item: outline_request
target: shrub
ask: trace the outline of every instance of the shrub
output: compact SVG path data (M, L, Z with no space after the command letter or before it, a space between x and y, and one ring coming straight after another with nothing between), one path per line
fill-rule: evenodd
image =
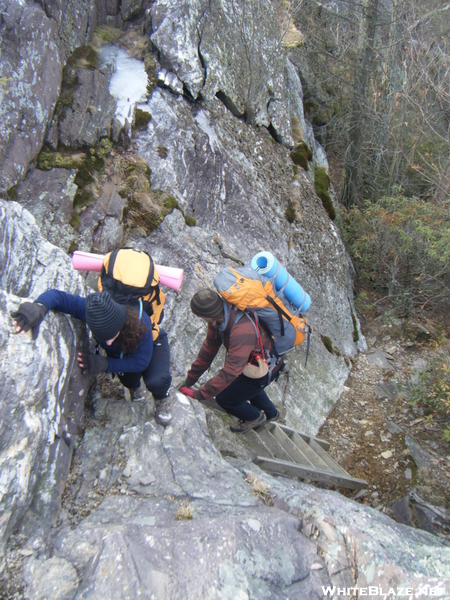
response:
M418 381L412 388L412 400L413 404L419 404L423 407L429 422L438 422L443 425L443 440L450 442L450 363L448 355L448 351L444 352L443 351L436 354L429 362L426 369L420 373Z
M448 292L450 284L450 231L448 225L450 214L448 208L414 198L396 197L385 197L375 203L366 202L362 207L354 207L343 216L341 226L343 239L352 256L361 281L384 293L389 300L398 308L401 315L405 317L418 308L432 311L450 308L450 297Z

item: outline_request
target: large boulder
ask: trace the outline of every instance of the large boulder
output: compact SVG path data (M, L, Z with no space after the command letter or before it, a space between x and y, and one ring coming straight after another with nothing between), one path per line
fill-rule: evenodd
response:
M2 142L0 146L0 192L5 192L18 183L24 176L30 162L34 160L39 152L59 94L62 70L62 60L58 40L58 34L55 22L47 17L44 11L37 4L27 4L18 0L0 0L0 132Z
M0 467L2 475L0 483L0 552L8 536L30 507L49 526L53 524L60 506L60 499L70 464L73 446L78 434L89 378L80 374L78 368L72 373L76 352L82 333L80 327L66 317L48 314L41 326L38 338L34 342L30 334L15 335L10 314L25 300L31 301L48 288L57 287L73 293L82 292L81 279L74 273L68 256L42 238L31 214L16 203L0 201Z
M116 102L109 92L109 86L110 74L108 69L99 70L82 68L76 70L77 86L74 91L71 106L67 108L63 116L59 121L59 142L65 146L75 148L85 146L96 146L102 137L110 137L111 129L115 114Z
M267 0L252 2L225 0L199 0L185 4L172 0L157 0L152 7L152 41L158 51L161 64L175 73L194 98L202 97L209 101L218 96L235 115L245 117L248 122L272 128L277 139L288 146L293 146L287 91L286 60L276 19L271 3Z

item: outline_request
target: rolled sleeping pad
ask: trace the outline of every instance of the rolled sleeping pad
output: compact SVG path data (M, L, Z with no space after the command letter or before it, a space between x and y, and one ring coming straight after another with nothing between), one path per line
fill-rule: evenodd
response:
M83 270L101 272L104 258L104 255L100 255L81 251L75 251L72 255L72 260L73 268L77 270ZM184 274L184 270L178 268L168 267L161 265L155 265L160 277L160 283L165 286L178 291L182 282Z
M287 300L293 304L298 309L304 312L310 307L311 301L310 297L302 288L298 283L277 260L270 252L260 252L254 256L251 262L251 267L258 273L270 278L275 276L275 285L276 291L282 290Z

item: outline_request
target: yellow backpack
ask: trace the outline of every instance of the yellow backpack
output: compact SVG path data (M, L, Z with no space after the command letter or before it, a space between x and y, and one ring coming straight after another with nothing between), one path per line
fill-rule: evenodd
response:
M123 304L141 304L143 309L149 315L152 325L153 340L156 340L159 334L159 326L163 318L163 313L165 297L159 286L159 275L151 256L145 252L125 248L116 250L105 255L98 283L98 291L108 291L114 300Z
M310 328L305 319L296 307L287 300L282 291L276 292L274 283L271 279L259 274L251 268L250 263L240 267L234 268L226 267L214 278L214 284L218 293L228 302L244 312L249 312L256 316L272 337L276 356L280 356L300 344L308 337L308 349L309 345Z

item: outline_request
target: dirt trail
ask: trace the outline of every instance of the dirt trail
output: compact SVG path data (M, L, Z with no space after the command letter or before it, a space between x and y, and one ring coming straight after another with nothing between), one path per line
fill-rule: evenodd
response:
M424 368L433 351L432 336L424 333L433 329L412 321L383 323L379 320L368 320L362 328L368 343L368 351L356 357L351 374L346 383L344 394L332 410L317 436L331 442L330 454L353 476L364 479L369 483L368 489L358 494L341 490L344 494L396 518L391 505L415 489L419 497L430 504L448 509L450 505L450 444L442 441L443 427L435 423L429 423L422 407L412 405L405 390L399 390L396 384L407 384L419 369ZM429 462L427 469L418 467L407 444L411 445L410 439L420 446ZM373 362L374 351L378 356L387 357L382 366ZM413 510L412 521L417 527L418 523ZM450 533L437 527L439 533Z

